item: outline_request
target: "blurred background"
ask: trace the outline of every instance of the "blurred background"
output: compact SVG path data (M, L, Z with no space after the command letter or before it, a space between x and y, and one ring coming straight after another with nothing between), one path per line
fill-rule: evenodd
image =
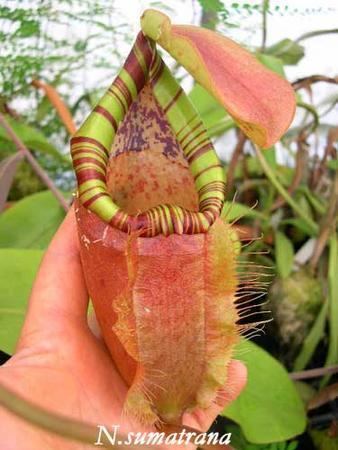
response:
M198 110L220 157L227 175L228 195L224 215L233 225L242 241L241 263L255 264L258 269L257 289L243 279L240 286L242 293L251 290L252 303L267 303L274 320L254 330L249 343L241 345L237 355L248 364L250 380L245 391L214 425L215 430L233 432L233 446L239 450L329 450L338 448L337 426L338 414L338 250L336 228L338 193L337 157L338 119L337 51L338 47L338 6L334 0L255 1L199 0L146 1L136 0L0 0L0 350L12 355L22 324L30 289L43 252L62 220L75 190L75 180L69 153L69 139L113 80L124 61L139 29L139 18L143 10L150 7L162 10L176 23L197 25L216 30L233 39L254 53L261 63L288 79L296 92L297 109L294 121L282 140L263 153L255 151L227 113L165 53L164 58Z

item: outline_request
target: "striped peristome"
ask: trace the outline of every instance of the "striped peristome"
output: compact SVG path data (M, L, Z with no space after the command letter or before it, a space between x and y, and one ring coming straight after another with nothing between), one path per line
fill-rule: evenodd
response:
M161 234L193 234L206 232L219 216L224 202L225 192L224 172L201 120L197 112L182 89L173 77L157 51L154 42L140 32L132 49L120 73L89 116L71 140L71 153L78 183L78 192L80 203L110 225L125 232L138 231L142 236L149 237ZM127 214L114 202L107 190L106 171L113 142L119 125L123 120L131 105L147 82L150 85L156 100L162 109L182 149L192 174L199 199L199 211L190 211L178 205L160 204L138 214Z

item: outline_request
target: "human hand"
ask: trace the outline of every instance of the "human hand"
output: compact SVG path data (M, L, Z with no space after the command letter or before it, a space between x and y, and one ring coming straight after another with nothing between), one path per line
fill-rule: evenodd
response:
M88 298L80 261L75 216L72 208L51 243L44 257L32 290L26 318L15 354L0 370L0 383L13 390L23 397L48 410L85 422L95 424L121 425L123 432L142 430L141 426L122 415L123 403L129 388L119 374L110 355L101 338L90 327L87 320ZM44 431L29 424L0 408L0 431L1 449L6 450L79 450L94 448ZM206 432L222 409L239 395L246 382L246 368L241 362L234 360L229 364L228 382L213 404L206 410L197 409L192 413L186 413L183 417L184 425Z

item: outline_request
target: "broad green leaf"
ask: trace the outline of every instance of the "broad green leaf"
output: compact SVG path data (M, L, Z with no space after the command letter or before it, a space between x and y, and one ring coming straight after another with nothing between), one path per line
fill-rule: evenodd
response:
M213 96L206 91L202 86L196 83L191 91L190 90L189 96L190 100L191 100L201 116L202 117L212 112L217 114L217 119L223 118L227 114L224 108L215 100Z
M257 53L256 56L259 61L267 67L275 72L281 76L285 78L285 74L284 70L283 61L279 58L272 55L268 55L263 53Z
M25 312L28 299L35 275L43 253L41 250L13 249L0 249L0 349L10 354L13 353L23 322Z
M303 403L294 385L283 366L275 359L265 351L251 342L242 340L239 346L236 357L240 359L246 364L248 371L248 382L240 396L228 407L221 413L240 425L247 440L253 443L269 443L287 440L302 433L306 425L306 416Z
M278 274L283 278L287 278L290 274L292 270L293 263L294 257L294 252L292 242L288 239L284 233L277 231L275 239L275 243L276 265Z
M224 117L226 118L221 119L217 122L209 125L209 127L206 127L207 129L208 136L211 138L219 136L236 127L236 125L234 121L229 117Z
M304 47L289 39L284 39L269 47L265 50L265 54L272 55L282 60L284 64L289 65L294 65L298 63L304 56Z
M231 447L237 450L296 450L298 445L298 441L293 441L289 443L284 441L275 443L263 444L253 444L247 441L244 436L239 426L233 423L230 423L225 426L225 433L231 433Z
M59 152L56 147L49 143L42 133L33 127L26 124L18 121L7 115L6 120L10 125L18 136L29 149L36 150L50 155L54 157L61 162L70 164L70 160ZM11 140L4 129L0 126L0 139L5 140L11 143Z
M29 196L19 201L0 215L0 247L5 248L34 248L41 249L46 248L49 242L62 221L64 217L65 213L53 195L48 191L44 191Z
M235 126L235 123L225 110L203 87L196 83L189 95L190 99L199 113L207 130L210 138L211 137L221 134Z

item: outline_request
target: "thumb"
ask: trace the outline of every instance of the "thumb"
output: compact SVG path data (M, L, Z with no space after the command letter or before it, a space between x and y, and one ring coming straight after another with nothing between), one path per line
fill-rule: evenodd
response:
M51 333L56 332L59 328L75 321L85 321L88 303L88 297L81 265L75 215L73 208L71 208L46 251L36 277L28 304L28 309L19 344L24 339L39 332L47 330Z
M245 365L240 361L236 360L232 360L229 365L228 370L228 375L226 385L219 392L214 402L206 409L197 408L191 413L186 413L183 417L183 423L188 426L204 431L208 430L216 418L223 410L228 405L237 398L246 385L247 379L247 370Z

